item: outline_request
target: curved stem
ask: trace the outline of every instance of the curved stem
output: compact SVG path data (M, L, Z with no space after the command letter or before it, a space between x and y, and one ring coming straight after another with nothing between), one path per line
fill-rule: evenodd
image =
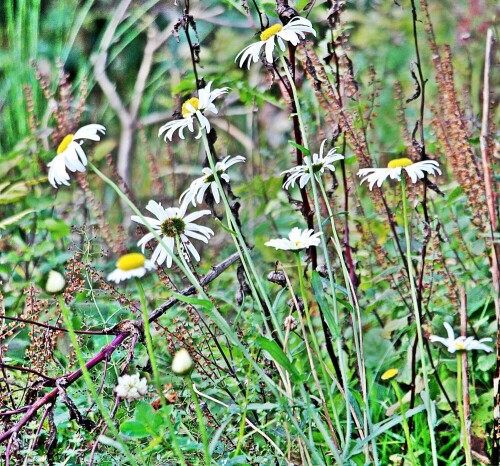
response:
M203 415L197 394L193 387L193 384L189 374L188 376L185 377L185 381L191 393L195 406L199 428L201 433L204 451L204 457L206 466L210 466L211 462L211 456L209 450L209 445L207 432Z

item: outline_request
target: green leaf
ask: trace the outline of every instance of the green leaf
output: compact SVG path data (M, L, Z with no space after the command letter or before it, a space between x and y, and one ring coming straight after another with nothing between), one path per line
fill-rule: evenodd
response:
M313 289L313 293L322 313L331 332L334 339L337 339L339 336L338 327L335 323L334 315L332 314L331 309L327 302L325 298L324 293L321 277L317 271L312 271L311 284Z
M0 221L0 230L2 230L6 228L11 225L15 224L24 217L36 211L33 209L28 209L19 213L7 218Z
M286 355L283 351L274 340L270 340L260 335L256 340L256 344L263 350L267 352L276 363L277 363L284 369L294 376L300 379L300 376L295 367L290 361Z
M294 147L300 150L304 155L309 156L310 156L311 153L310 150L309 150L303 146L291 140L289 140L288 143Z
M120 425L120 432L129 437L138 438L145 438L150 436L147 427L142 423L135 420L126 421Z
M213 308L213 303L209 300L186 296L172 291L172 295L180 301L183 302L194 305L197 305L209 310Z

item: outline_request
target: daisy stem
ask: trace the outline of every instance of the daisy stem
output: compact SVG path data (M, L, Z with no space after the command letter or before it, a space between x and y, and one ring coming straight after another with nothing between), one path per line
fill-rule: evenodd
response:
M391 383L396 394L399 404L401 413L403 420L403 427L407 444L408 446L408 451L410 455L411 461L412 466L418 466L419 464L416 459L414 455L413 447L407 419L403 401L397 382L393 379Z
M167 413L163 416L166 421L171 438L173 449L182 465L186 466L185 458L179 444L176 433L168 412L166 403L161 383L150 331L150 324L147 311L147 304L144 290L139 278L135 279L141 305L146 346L152 368L154 383L159 396L162 407Z
M303 122L302 114L301 110L300 101L299 102L297 91L293 77L292 77L285 58L284 55L280 54L280 59L282 63L283 67L291 88L295 104L296 110L296 114L297 116L302 137L303 146L308 150L308 146L305 129Z
M255 300L262 307L261 298L269 310L271 317L274 329L278 334L280 341L284 340L281 328L272 310L272 306L266 293L262 286L260 278L257 272L247 246L237 222L231 210L228 199L217 172L213 156L211 152L207 137L203 130L202 137L205 151L217 186L224 204L229 227L234 230L236 238L232 235L236 247L240 256L242 265L248 278L248 285L249 285ZM266 316L264 314L264 322L269 333ZM254 280L250 279L253 275ZM258 289L255 288L255 283Z
M192 398L194 402L195 406L196 413L203 444L205 462L206 466L210 466L211 462L211 457L209 449L209 444L207 432L204 419L199 400L198 396L195 390L194 390L192 381L190 375L183 377L191 393Z
M423 341L422 326L414 278L414 273L411 255L411 236L409 224L406 187L406 183L403 172L401 178L403 213L404 228L406 243L406 247L407 263L411 294L416 326L419 352L420 354L422 367L424 384L426 395L423 400L426 408L432 455L433 466L438 466L437 455L436 442L433 421L432 417L433 409L430 393L429 383L427 370L426 355L424 348Z
M462 380L463 376L462 365L462 352L458 351L456 355L457 365L457 399L461 430L461 442L464 449L466 462L466 466L472 466L473 464L471 454L471 450L469 445L467 431L465 423L465 417L463 401L463 387Z
M296 252L296 261L299 278L299 285L305 314L311 337L316 354L319 359L319 363L325 384L329 379L326 372L323 359L321 357L321 351L311 317L308 304L308 298L305 287L302 265L300 256L300 252ZM343 463L341 459L339 451L336 448L333 453L339 465ZM332 409L335 410L330 390L328 390L329 398L332 404ZM325 398L321 392L321 387L318 380L317 382L319 391L322 399ZM326 406L326 401L325 404L325 415L329 416ZM311 368L314 372L316 370L311 362ZM347 452L348 448L344 450Z
M320 188L325 205L326 206L333 236L332 240L340 262L350 305L355 311L355 315L351 308L351 314L353 321L353 332L360 375L363 400L365 404L365 422L368 426L370 431L373 431L371 412L369 401L364 356L364 349L362 328L361 313L354 286L351 280L347 266L345 262L343 252L338 234L335 227L334 216L326 190L320 177L317 181ZM375 465L379 464L376 439L372 440L372 449Z
M292 403L294 402L293 398L287 394L285 390L280 387L271 379L251 356L248 350L239 340L237 335L232 329L216 308L215 303L209 308L204 308L210 318L226 336L231 344L233 344L252 365L254 369L259 375L276 398L283 396ZM116 184L99 170L89 161L88 165L104 182L108 184L142 221L144 225L164 249L171 254L174 262L186 276L199 294L205 301L210 301L209 297L198 281L180 259L175 256L162 239L147 220L137 208L120 189ZM313 456L318 464L324 464L319 453L314 444L304 433L299 427L295 420L293 412L289 406L285 404L284 408L290 420L298 430L298 434L311 451Z
M137 288L141 305L145 338L146 342L146 346L152 368L154 381L159 395L163 401L163 391L161 387L160 379L153 346L152 338L150 332L150 325L148 317L146 299L144 291L142 284L138 278L135 278L135 281Z
M85 361L73 326L72 317L70 312L61 294L58 298L66 328L67 328L78 362L82 371L83 378L92 396L93 400L96 404L101 414L105 420L110 430L120 444L125 455L131 463L136 466L138 465L136 458L132 455L125 442L120 435L114 423L104 405L94 385L90 374L85 364ZM144 463L141 456L141 463L144 464Z

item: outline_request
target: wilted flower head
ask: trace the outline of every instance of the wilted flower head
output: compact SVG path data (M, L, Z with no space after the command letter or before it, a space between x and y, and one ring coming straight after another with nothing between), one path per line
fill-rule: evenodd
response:
M211 129L210 124L204 113L208 111L217 115L218 110L212 102L220 96L227 93L229 89L227 87L211 90L210 89L213 82L209 82L206 87L198 90L198 97L192 97L184 102L181 109L182 119L172 121L168 122L160 128L158 137L165 133L164 137L165 143L167 139L171 141L174 133L179 130L179 137L184 140L184 129L187 128L190 132L194 132L194 118L196 116L200 127L196 138L201 138L203 128L208 134Z
M147 384L147 380L144 378L140 378L139 372L131 375L126 374L118 378L118 383L114 390L120 398L124 398L130 401L140 398L146 394L148 389Z
M319 236L321 236L321 232L316 233L311 229L300 230L298 227L294 227L290 232L287 238L272 239L264 244L267 246L283 250L299 250L311 247L312 246L318 246L320 242Z
M154 262L146 259L144 255L140 253L129 253L121 256L116 263L116 269L108 275L108 280L117 283L134 277L139 278L145 275L147 271L151 270L155 267Z
M387 168L365 168L358 171L357 176L364 177L361 181L361 184L368 180L369 184L369 189L372 190L375 182L379 188L388 176L393 179L400 180L402 171L403 169L414 184L420 179L424 178L426 173L434 175L437 174L441 174L438 162L433 160L426 160L414 163L409 158L401 158L390 161Z
M49 169L48 178L51 185L55 188L62 184L69 185L69 176L66 169L72 172L85 172L87 163L87 158L85 153L81 147L85 139L96 141L100 141L99 131L104 134L106 130L104 126L97 124L91 124L82 127L73 134L67 134L58 147L56 157L47 165Z
M195 206L203 201L206 192L210 187L215 203L220 203L221 197L212 168L206 167L201 170L205 175L193 181L188 189L182 193L179 200L181 204L191 202ZM217 162L215 166L215 170L219 178L227 183L230 183L230 178L226 171L228 168L237 163L245 162L245 157L241 156L227 156L222 160Z
M165 249L161 244L158 244L153 253L151 260L159 265L166 261L166 265L169 269L172 265L173 260L171 255L174 251L176 243L175 239L178 237L186 253L186 256L191 255L196 261L200 261L200 255L194 247L189 238L196 239L208 243L209 238L215 234L210 228L192 223L196 220L205 215L211 214L209 210L203 210L186 215L187 204L183 204L178 208L173 207L164 209L161 203L151 200L146 207L157 218L145 217L147 221L162 239L169 250ZM153 233L149 232L137 243L145 253L145 245L155 237ZM132 221L142 224L144 224L139 216L131 216Z
M190 373L194 365L193 361L189 353L186 349L183 348L175 353L172 363L172 371L177 375L182 376L186 375Z
M460 336L456 338L453 329L450 324L444 321L444 325L447 331L448 337L444 338L433 335L430 336L430 342L439 342L446 346L448 351L453 354L457 351L461 351L482 350L486 352L490 352L494 350L482 342L491 342L492 338L484 338L478 341L471 337Z
M262 31L260 35L261 40L246 47L237 55L235 62L241 56L239 66L242 67L246 62L249 69L252 62L256 63L259 59L260 54L263 47L265 48L265 58L268 63L273 63L273 55L276 39L282 52L286 49L284 40L295 46L299 43L300 39L305 37L305 33L311 33L316 37L316 33L312 26L311 22L307 19L297 16L288 21L287 25L275 24Z
M45 289L48 293L60 293L65 288L66 282L64 276L56 270L51 270L48 274Z
M332 172L336 171L333 163L344 158L344 156L336 153L337 148L332 148L325 156L323 153L326 140L324 140L321 145L319 154L315 153L313 154L311 164L316 179L325 172L326 169ZM301 189L309 182L311 175L308 165L306 163L292 168L281 173L281 175L289 175L282 187L288 190L292 186L294 186L297 180ZM306 162L306 156L303 160Z

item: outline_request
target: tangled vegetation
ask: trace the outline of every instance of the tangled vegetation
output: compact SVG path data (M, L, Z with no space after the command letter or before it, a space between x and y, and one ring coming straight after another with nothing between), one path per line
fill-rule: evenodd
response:
M337 465L416 466L500 464L500 379L497 338L500 319L498 227L498 77L491 72L496 56L493 2L297 0L161 0L74 1L7 0L1 3L0 108L0 463L6 465Z

